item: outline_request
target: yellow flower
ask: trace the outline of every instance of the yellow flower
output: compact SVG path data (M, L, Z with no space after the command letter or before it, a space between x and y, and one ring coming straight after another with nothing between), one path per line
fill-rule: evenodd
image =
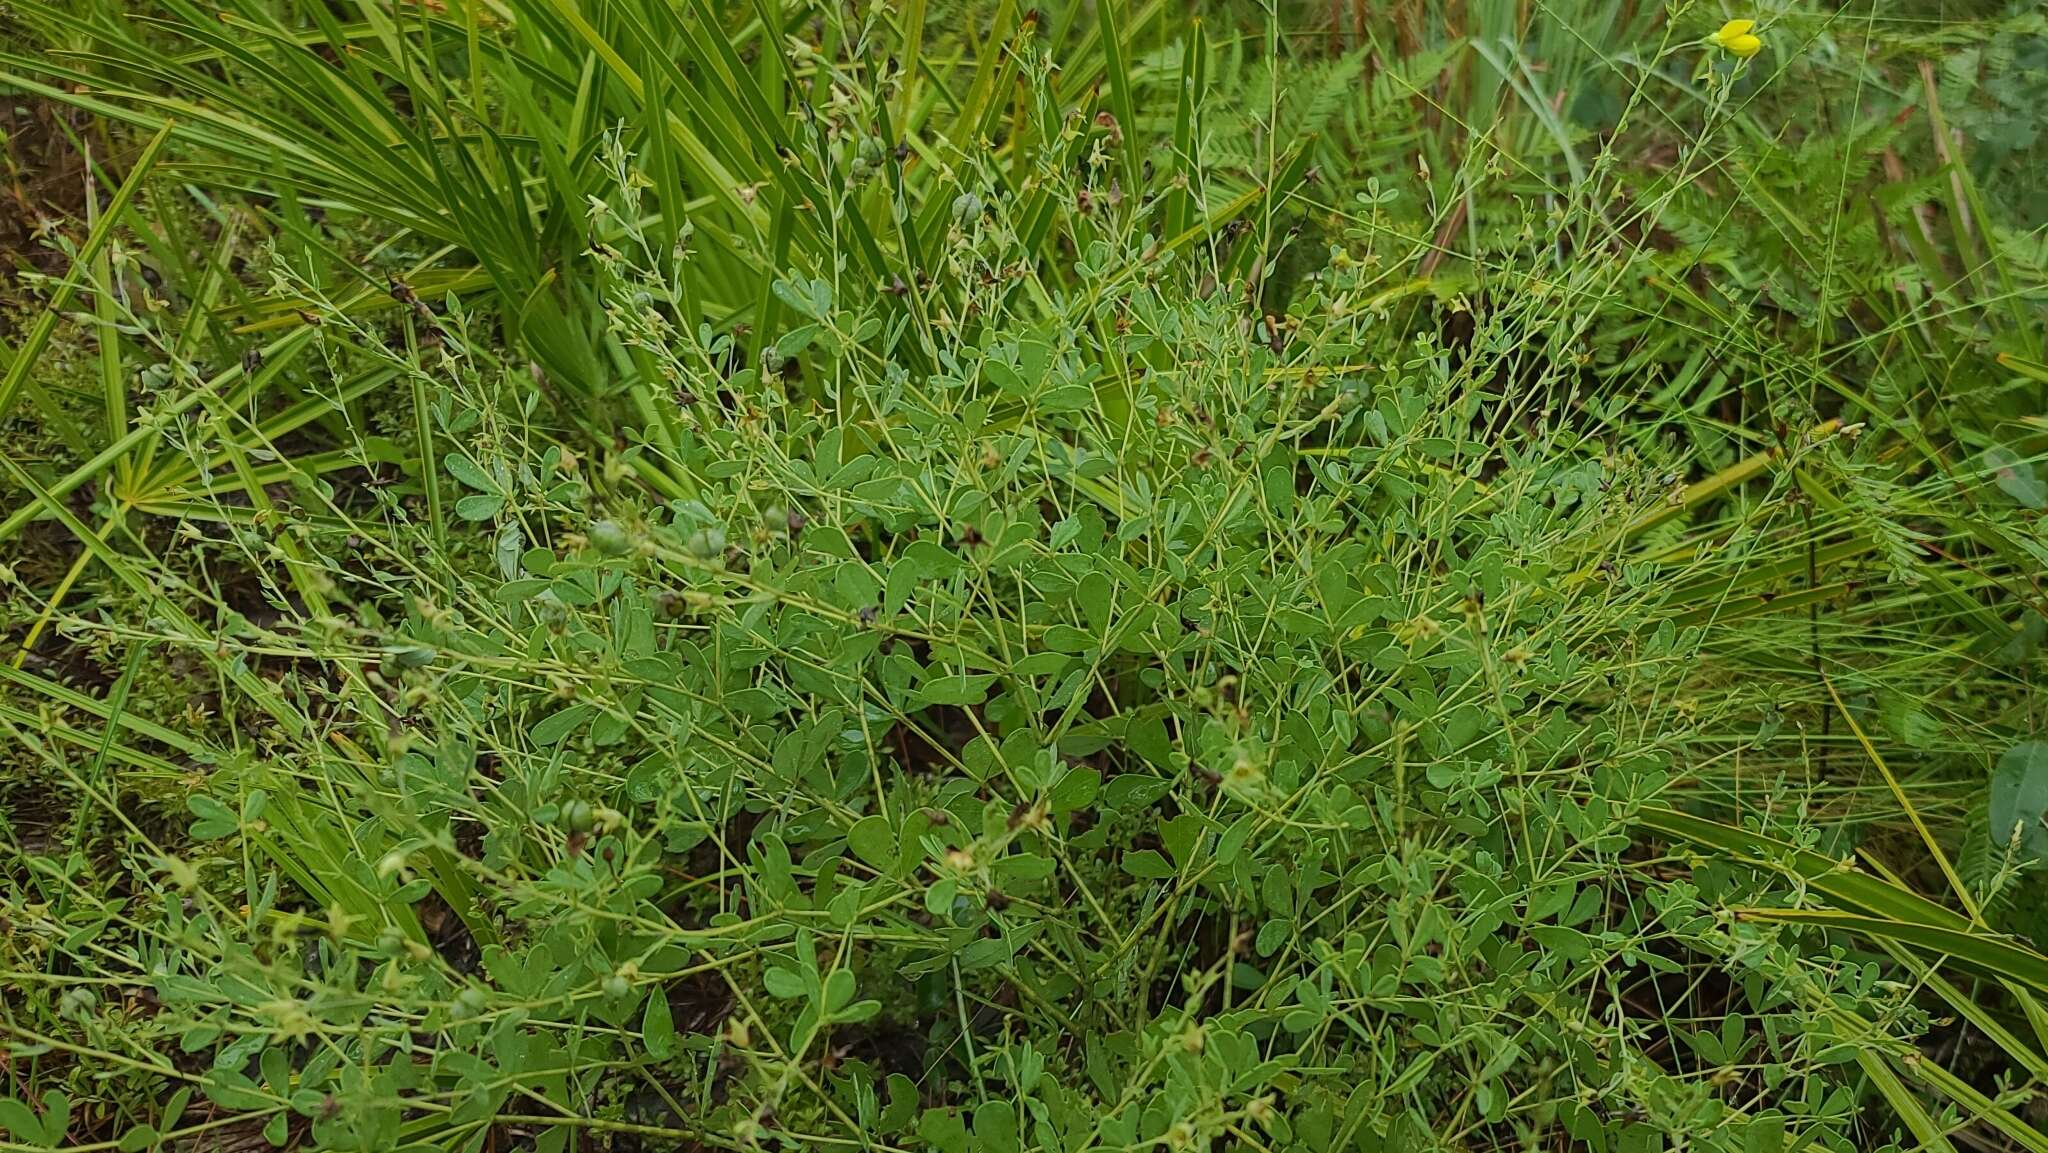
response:
M1709 41L1735 56L1746 59L1757 54L1762 49L1762 40L1752 32L1756 21L1748 19L1734 19L1728 21L1717 31L1708 37Z

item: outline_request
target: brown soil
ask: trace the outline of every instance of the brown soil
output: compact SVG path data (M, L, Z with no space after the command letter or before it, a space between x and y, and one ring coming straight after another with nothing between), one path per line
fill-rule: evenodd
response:
M87 113L40 100L22 97L0 101L0 131L5 137L4 185L0 185L0 287L11 288L24 267L46 274L62 273L65 260L43 239L51 227L67 227L85 216L87 190L85 157L73 146L73 139L87 140L95 130Z

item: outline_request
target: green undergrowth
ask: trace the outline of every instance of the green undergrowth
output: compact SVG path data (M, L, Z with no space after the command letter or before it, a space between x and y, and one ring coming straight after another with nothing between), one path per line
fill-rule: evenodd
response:
M0 84L99 117L73 145L93 191L40 267L22 255L0 385L0 1042L0 1149L1171 1151L2048 1149L2048 752L2036 692L2048 553L2040 142L2027 130L2045 32L2039 13L1791 6L1761 14L1763 53L1739 59L1705 39L1735 12L1614 4L1576 15L1497 4L1181 12L1162 4L837 6L654 0L120 6L18 3Z

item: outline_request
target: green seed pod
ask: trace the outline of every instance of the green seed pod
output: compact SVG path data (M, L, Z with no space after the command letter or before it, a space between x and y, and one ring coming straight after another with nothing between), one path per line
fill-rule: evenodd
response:
M693 556L700 560L709 560L722 555L726 545L725 533L719 528L705 528L692 533L686 540L685 547Z
M483 990L472 986L464 988L457 996L451 1008L450 1015L454 1020L467 1020L480 1014L487 1006L487 996Z
M563 827L573 833L588 833L594 825L594 808L585 800L572 800L562 805L560 821Z
M631 550L632 542L626 531L614 521L608 519L598 521L592 524L587 535L591 543L602 553L608 556L620 556Z

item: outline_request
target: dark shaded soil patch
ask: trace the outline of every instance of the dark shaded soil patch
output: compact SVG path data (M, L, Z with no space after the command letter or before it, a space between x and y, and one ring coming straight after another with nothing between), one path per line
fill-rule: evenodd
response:
M90 140L91 118L80 111L25 96L0 101L0 132L5 132L5 186L0 191L0 288L12 290L22 266L46 274L62 273L65 263L63 256L40 239L52 227L83 219L86 205L86 158L73 146L73 137Z
M682 1034L710 1035L719 1032L737 1004L732 990L718 972L706 970L687 975L667 984L665 990L675 1028Z

